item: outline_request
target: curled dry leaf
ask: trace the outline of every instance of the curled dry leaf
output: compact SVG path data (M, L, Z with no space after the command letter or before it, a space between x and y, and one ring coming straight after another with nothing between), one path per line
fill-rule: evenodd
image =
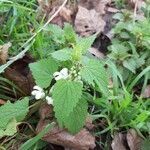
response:
M0 45L0 64L2 64L6 63L6 61L8 58L8 49L10 48L12 44L9 42L3 45Z
M127 138L127 142L130 149L131 150L140 150L141 149L142 139L137 133L134 129L130 129L127 133L127 137L125 138Z
M124 143L124 135L120 133L117 133L117 135L116 133L112 142L111 146L113 150L127 150L123 143Z
M90 134L90 132L85 129L83 129L78 133L76 135L72 135L64 129L59 128L57 125L52 129L42 138L43 140L53 144L60 145L66 148L68 148L72 150L83 150L94 149L95 145L95 137ZM52 115L52 108L49 105L45 104L40 108L39 114L40 112L40 120L37 126L37 130L36 128L37 133L38 133L43 130L43 129L50 121L50 117L48 117ZM50 113L51 115L49 115Z
M142 95L143 98L150 98L150 85L147 85Z
M90 10L87 9L83 7L79 6L78 9L78 10L75 20L75 29L77 32L78 33L82 36L87 36L91 35L95 33L99 33L103 31L105 26L105 22L99 14L100 13L97 13L94 9Z
M19 97L22 96L30 95L31 92L34 85L35 84L31 73L28 67L28 64L31 62L33 62L32 58L28 55L25 55L22 59L18 60L11 65L11 66L7 68L3 74L5 78L6 78L14 83L22 92L23 93L18 92L17 94Z

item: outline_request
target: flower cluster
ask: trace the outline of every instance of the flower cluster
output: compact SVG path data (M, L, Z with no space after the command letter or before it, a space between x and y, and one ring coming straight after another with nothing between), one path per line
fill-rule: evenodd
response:
M68 73L68 69L67 68L63 68L60 72L56 72L52 75L54 76L55 80L66 79L68 78L69 74Z
M70 70L70 72L67 68L63 68L60 72L55 72L53 75L56 81L62 79L70 79L75 81L82 82L81 79L80 68L81 70L80 66L73 66Z
M77 81L82 83L80 69L80 67L76 66L78 67L74 66L70 69L70 77L73 78L74 81Z
M47 104L49 104L49 105L53 105L53 100L52 97L49 96L46 96L46 95L44 91L42 88L36 85L36 86L33 87L33 90L31 94L36 97L35 98L36 100L43 99L45 98L46 99ZM51 88L52 89L52 88ZM46 97L45 97L46 96Z

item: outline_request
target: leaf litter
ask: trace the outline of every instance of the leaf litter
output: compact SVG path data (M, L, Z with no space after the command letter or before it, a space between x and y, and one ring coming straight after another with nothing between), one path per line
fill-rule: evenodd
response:
M53 19L52 23L56 24L62 27L66 21L73 24L76 31L79 35L87 37L88 36L96 33L99 35L105 32L106 27L108 24L104 18L107 11L113 13L119 12L116 8L108 7L112 0L94 0L96 1L88 0L81 0L78 6L72 9L67 6L63 8L60 12L58 16ZM53 129L44 136L42 139L50 143L59 145L63 146L67 149L76 150L81 150L94 149L95 145L95 137L85 128L82 129L79 133L75 135L71 135L67 130L60 128L56 125ZM4 74L7 79L11 80L27 95L30 93L32 88L35 83L34 82L31 74L28 67L29 62L30 63L34 61L29 59L28 58L26 62L26 57L29 58L27 54L23 59L21 59L8 68ZM143 139L138 135L136 131L131 129L125 134L119 133L114 136L113 140L111 145L113 150L126 150L128 146L129 150L140 150L140 146ZM48 123L52 119L53 113L52 107L48 107L50 106L46 104L41 107L39 112L40 120L37 126L37 133L39 133ZM40 12L45 13L47 18L53 14L60 4L58 3L54 3L52 4L46 3L42 0L38 0ZM8 43L0 46L0 58L1 64L4 64L8 58L8 48L11 47L11 43ZM100 59L105 57L105 52L108 45L104 47L101 46L95 48L91 47L89 50L90 53ZM150 97L149 90L149 84L143 93L143 97L146 98ZM126 1L133 7L135 7L137 1L131 0L132 1ZM138 9L145 2L141 1L138 4ZM90 121L90 131L93 128L91 120ZM87 121L85 126L89 126ZM2 105L4 100L1 100ZM109 30L106 32L109 33ZM104 52L102 49L104 48ZM82 141L81 139L82 136Z

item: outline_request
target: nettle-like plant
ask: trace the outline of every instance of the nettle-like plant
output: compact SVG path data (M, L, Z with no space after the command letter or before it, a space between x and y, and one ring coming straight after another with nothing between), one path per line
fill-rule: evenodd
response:
M130 75L134 75L138 72L140 72L150 64L150 46L149 48L150 42L150 22L147 18L143 18L143 20L139 20L133 21L132 14L128 12L122 12L124 13L119 13L114 16L115 19L120 20L112 30L113 34L114 32L114 37L112 41L112 45L109 48L110 52L108 56L108 57L114 61L122 73L123 77L124 75L124 80L128 79Z
M71 25L65 24L63 31L60 27L53 25L57 30L61 31L61 35L58 37L65 43L67 47L63 46L63 49L53 52L46 58L40 60L36 62L30 64L30 68L33 76L37 85L34 89L32 93L35 97L35 99L40 99L47 100L48 104L52 104L54 108L55 116L60 127L68 129L71 133L75 133L79 131L83 127L85 120L87 116L88 111L89 92L97 91L103 96L107 98L109 94L107 73L104 67L104 64L98 60L94 58L89 58L86 54L88 50L91 46L94 41L96 36L94 35L90 37L86 38L79 37L74 31ZM91 89L87 91L87 85Z

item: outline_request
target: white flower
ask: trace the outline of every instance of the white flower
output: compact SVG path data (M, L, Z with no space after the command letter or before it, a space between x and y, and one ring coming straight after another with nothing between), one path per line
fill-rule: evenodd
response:
M53 101L52 97L46 96L46 98L47 104L52 105L53 105Z
M38 100L44 98L45 96L45 94L42 88L38 86L34 86L33 89L32 93L31 94L36 97L34 98Z
M69 74L68 73L68 69L67 68L63 68L60 72L56 72L52 75L54 76L55 80L66 79L68 78Z

